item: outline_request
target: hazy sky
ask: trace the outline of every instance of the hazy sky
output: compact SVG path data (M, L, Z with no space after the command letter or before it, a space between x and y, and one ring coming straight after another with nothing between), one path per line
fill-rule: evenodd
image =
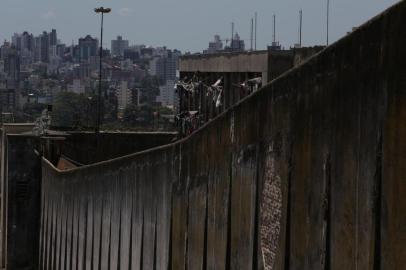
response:
M196 52L205 49L215 33L225 39L231 36L231 22L234 21L236 30L249 46L250 28L250 20L258 11L258 49L264 49L272 40L272 16L275 12L277 19L277 38L283 46L288 47L297 42L298 36L298 15L299 9L303 9L303 45L310 45L324 44L326 39L326 0L207 0L203 1L191 0L1 0L0 17L0 39L10 39L12 33L26 30L36 35L45 30L57 29L59 39L70 44L74 38L76 44L78 38L87 34L99 36L99 17L93 12L93 8L99 6L111 7L114 11L105 18L105 45L110 46L110 40L119 34L130 40L130 44L143 44L157 46L165 45L170 48L176 48L186 51ZM330 40L334 41L346 34L353 26L357 26L399 1L395 0L330 0L331 10Z

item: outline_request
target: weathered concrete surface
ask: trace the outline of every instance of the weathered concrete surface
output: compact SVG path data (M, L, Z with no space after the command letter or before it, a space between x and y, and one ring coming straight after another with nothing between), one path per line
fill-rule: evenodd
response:
M236 105L187 139L174 144L103 163L63 172L57 170L47 161L43 160L43 170L40 269L47 269L136 269L392 269L403 269L406 262L406 215L406 183L404 179L406 164L406 56L405 43L406 1L402 2L330 47L303 65L279 78L263 89Z
M260 77L262 81L263 86L294 67L299 65L310 57L323 49L321 46L303 48L284 50L274 50L247 52L223 53L196 55L190 55L181 57L179 63L180 77L183 81L186 78L204 82L205 85L213 85L222 77L222 87L221 104L218 108L213 101L217 99L211 91L200 89L181 97L181 110L198 111L200 116L204 122L207 122L226 110L250 94L250 91L241 87L241 84L249 80Z
M38 269L38 258L40 217L41 171L41 159L38 153L34 153L37 148L38 141L36 137L19 135L7 135L7 175L6 179L7 197L6 203L7 213L7 254L6 252L7 259L6 266L8 270Z
M210 54L183 56L179 62L179 70L183 72L195 72L197 71L211 73L231 72L240 73L246 72L251 73L260 73L268 71L268 51L256 51L254 52L247 52Z
M204 54L181 56L179 63L180 77L182 78L186 76L190 78L197 72L210 75L214 75L216 81L222 75L224 78L228 74L234 74L234 76L239 76L240 81L234 81L231 83L241 83L246 79L251 79L254 77L247 75L249 74L262 77L264 85L293 67L298 65L324 48L320 46L311 47L287 50L282 50L278 51L270 50L247 52L233 52L210 54Z
M1 206L0 211L1 211L0 224L0 268L5 268L6 264L6 239L7 203L7 182L5 181L6 169L6 153L7 155L6 146L6 136L4 130L0 128L0 202Z
M6 123L2 124L2 127L7 134L17 134L28 133L32 133L33 130L35 126L35 123Z
M96 153L98 160L108 159L135 152L158 145L170 143L177 133L103 133L99 139L104 143L105 147L96 152L93 147L94 134L84 133L74 133L66 138L53 134L57 137L37 137L30 135L15 135L18 133L27 131L26 125L18 125L16 130L14 124L0 129L1 183L0 254L0 268L6 268L11 270L30 269L38 269L39 226L41 207L40 193L41 187L41 154L54 162L65 161L61 166L67 168L73 167L69 160L59 159L61 154L75 153L75 157L82 157L84 161L93 162ZM73 145L78 148L69 149Z

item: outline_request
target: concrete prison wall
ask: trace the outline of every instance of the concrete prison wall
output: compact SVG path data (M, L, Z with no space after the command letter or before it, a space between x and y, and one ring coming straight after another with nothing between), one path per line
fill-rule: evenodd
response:
M41 200L41 156L35 151L38 147L39 142L37 137L22 135L7 135L6 141L7 145L7 151L5 187L7 191L6 198L6 239L7 243L6 250L6 269L10 270L31 269L38 269L39 238L40 218L41 214L40 210Z
M303 65L283 75L261 90L230 109L190 137L175 144L122 158L65 172L58 171L47 161L43 161L42 209L40 244L40 269L403 269L406 262L406 196L406 165L406 66L405 33L406 2L402 2L330 47Z
M0 129L0 141L1 166L0 175L1 183L0 187L1 193L0 238L0 269L7 269L11 270L22 269L38 269L38 264L40 215L41 191L41 158L36 150L38 143L38 138L28 135L7 134L17 130L13 129L9 130L10 124ZM19 129L24 125L19 125Z
M0 227L1 232L0 233L0 268L5 268L6 264L6 247L7 245L6 231L7 222L6 224L7 216L7 195L6 197L7 192L6 169L6 162L7 158L6 157L7 153L6 144L6 135L4 129L0 129L0 163L0 187L1 195L0 202L1 206Z

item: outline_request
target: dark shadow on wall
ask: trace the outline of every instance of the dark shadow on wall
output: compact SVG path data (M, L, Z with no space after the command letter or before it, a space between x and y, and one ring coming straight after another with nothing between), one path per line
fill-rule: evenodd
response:
M171 132L103 132L97 135L92 132L67 132L61 136L62 140L50 137L43 139L43 150L45 157L55 165L58 163L60 157L62 156L78 165L87 165L120 157L171 143L177 138L177 133Z
M8 174L8 178L7 221L7 269L12 270L30 270L38 269L39 230L40 220L41 161L41 157L36 151L38 144L38 138L31 136L7 135L7 142Z

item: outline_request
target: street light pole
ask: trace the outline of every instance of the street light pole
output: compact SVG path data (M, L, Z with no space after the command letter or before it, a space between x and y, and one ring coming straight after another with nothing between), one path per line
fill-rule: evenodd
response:
M101 24L100 45L100 50L99 54L100 56L99 77L98 101L97 117L97 121L95 131L97 135L100 131L100 128L102 120L101 112L102 108L102 68L103 48L103 32L104 14L106 13L110 13L112 9L108 8L100 7L101 8L96 8L93 10L97 13L101 13Z

